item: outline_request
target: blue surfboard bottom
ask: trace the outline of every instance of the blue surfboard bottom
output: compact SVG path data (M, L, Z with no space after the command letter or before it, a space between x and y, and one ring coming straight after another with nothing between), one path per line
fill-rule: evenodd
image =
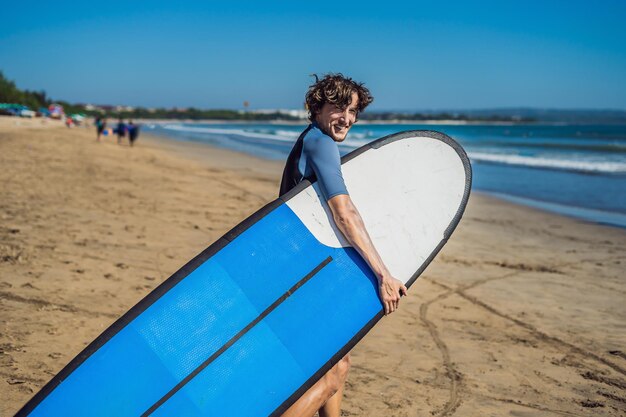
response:
M62 414L68 416L138 416L150 411L151 415L269 415L311 377L381 310L374 278L358 254L352 248L330 248L320 244L286 205L281 205L256 223L191 273L98 349L36 407L32 416ZM198 368L277 300L328 257L332 260L322 268L198 373ZM175 393L170 393L182 380L184 384Z

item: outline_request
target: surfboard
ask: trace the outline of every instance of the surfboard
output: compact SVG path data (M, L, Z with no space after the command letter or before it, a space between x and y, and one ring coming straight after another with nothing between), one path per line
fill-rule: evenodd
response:
M124 315L78 355L16 414L20 416L255 416L280 415L341 358L384 316L373 273L337 229L316 183L306 181L243 221L180 269ZM448 240L464 212L471 188L471 165L461 146L448 136L434 131L408 131L381 138L342 157L342 169L348 190L379 253L392 274L410 287Z

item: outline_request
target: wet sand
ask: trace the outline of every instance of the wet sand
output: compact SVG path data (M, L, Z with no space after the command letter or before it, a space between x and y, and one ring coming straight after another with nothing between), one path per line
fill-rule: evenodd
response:
M346 388L344 416L617 416L626 414L626 232L521 207L474 193L462 222L448 244L413 287L398 312L386 318L353 350L353 367ZM42 386L110 324L195 255L251 213L276 197L281 165L205 146L140 136L136 147L119 146L110 137L97 144L92 129L68 129L58 123L0 117L0 374L0 416L11 416Z

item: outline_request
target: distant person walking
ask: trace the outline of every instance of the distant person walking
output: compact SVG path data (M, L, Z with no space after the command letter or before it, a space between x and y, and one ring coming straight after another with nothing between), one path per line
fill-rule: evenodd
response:
M120 118L117 125L116 131L118 140L117 139L118 144L121 144L121 140L125 137L126 131L126 125L124 124L123 119Z
M98 143L100 141L100 137L106 128L106 119L100 117L96 117L95 124L97 132L97 139Z
M140 126L135 124L131 121L129 121L129 123L127 127L129 138L129 143L132 148L134 144L134 142L138 136Z

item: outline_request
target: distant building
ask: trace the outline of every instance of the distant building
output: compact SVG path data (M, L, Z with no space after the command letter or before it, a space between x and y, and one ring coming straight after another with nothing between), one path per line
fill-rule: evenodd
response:
M77 107L83 108L84 110L91 111L97 111L98 109L97 107L91 104L85 103L75 103L74 106Z
M125 112L130 112L134 111L135 108L131 106L116 105L115 110L118 112L122 112L127 111Z

